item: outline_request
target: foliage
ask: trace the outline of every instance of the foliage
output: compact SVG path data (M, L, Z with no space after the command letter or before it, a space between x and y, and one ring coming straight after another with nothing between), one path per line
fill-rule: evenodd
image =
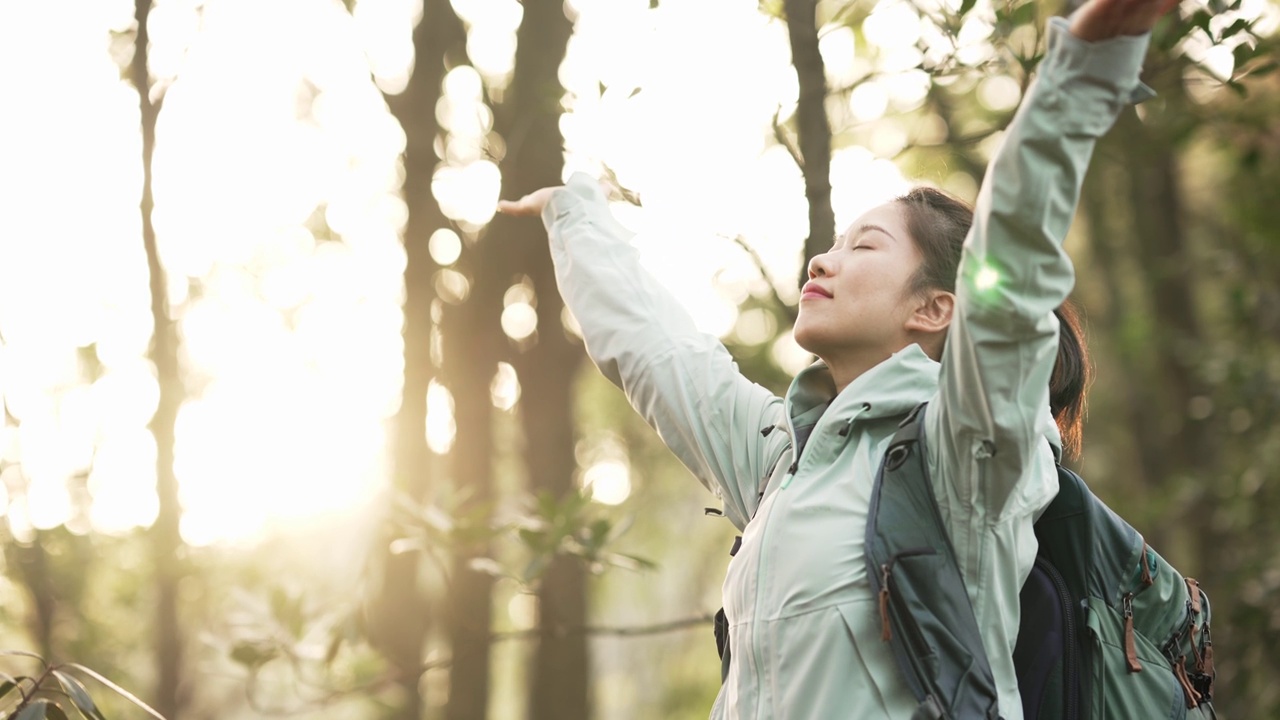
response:
M76 675L83 675L92 678L152 717L164 720L161 715L130 693L91 669L76 663L50 663L37 654L15 650L2 650L0 656L33 660L39 663L39 673L32 675L10 675L0 672L0 713L0 717L16 720L66 720L71 717L80 717L86 720L104 720L104 716L84 684Z
M1187 1L1178 20L1158 26L1144 78L1160 95L1127 115L1097 156L1070 244L1099 369L1083 462L1086 476L1175 563L1204 582L1216 605L1222 709L1237 717L1270 717L1280 712L1280 619L1272 601L1280 587L1280 563L1271 551L1280 541L1275 519L1280 500L1280 249L1274 229L1280 226L1280 141L1274 125L1280 108L1276 37L1242 12L1242 0ZM498 445L499 503L467 503L465 493L443 490L429 502L395 498L393 551L421 561L421 584L438 596L449 582L456 549L493 545L472 567L500 578L494 637L518 639L537 631L502 612L508 598L535 593L555 557L572 557L595 574L590 583L592 616L636 621L698 614L716 606L731 529L725 521L700 518L708 498L626 405L622 396L587 367L574 411L579 441L588 447L607 434L625 447L635 491L620 509L605 509L582 492L521 496L517 431ZM857 39L857 73L828 97L835 152L862 146L913 176L970 195L1014 106L983 91L992 87L1024 93L1044 50L1045 5L1028 1L905 2L927 30L904 52L892 54L870 42L864 23L891 3L827 0L818 4L822 33L845 29ZM235 717L234 696L246 688L251 711L332 711L333 703L354 699L378 713L395 704L392 671L368 642L370 581L325 583L260 548L242 561L197 551L183 603L196 625L210 628L201 651L238 670L215 691L212 677L198 688L209 716ZM115 538L88 531L80 523L5 539L3 626L6 643L28 642L45 656L74 656L131 686L140 679L147 618L145 536ZM593 639L602 717L704 716L719 668L707 633ZM119 701L112 695L91 699L81 679L98 677L80 666L39 663L38 673L0 677L0 713L6 718L84 716ZM770 352L793 313L776 295L748 295L738 312L770 317L768 338L731 333L724 340L745 374L780 394L791 379ZM875 121L854 117L848 100L864 83L895 83L924 75L927 84L918 103L894 103ZM425 651L424 672L447 669L451 652L436 632ZM0 457L0 473L13 502L25 491L19 470ZM69 481L73 502L90 504L87 475ZM86 387L101 375L96 351L85 347ZM760 0L759 12L777 21L784 17L782 1ZM465 151L441 138L429 162ZM346 242L315 221L312 234L331 246ZM650 1L654 19L675 12L679 4ZM501 679L503 689L525 684L519 668ZM1214 46L1227 49L1231 68L1223 77L1221 55L1204 52ZM645 558L662 558L660 573L615 573L656 567ZM132 35L120 32L113 52L122 56ZM523 647L511 651L509 665L524 667ZM686 63L699 63L697 45L685 48ZM19 431L6 406L6 433ZM518 142L489 131L486 141ZM213 622L208 608L230 607Z

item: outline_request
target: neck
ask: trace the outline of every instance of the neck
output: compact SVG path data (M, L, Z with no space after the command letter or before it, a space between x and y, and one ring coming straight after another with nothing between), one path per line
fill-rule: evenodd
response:
M888 358L892 354L878 353L862 353L858 354L847 354L821 358L828 368L830 372L838 394L860 376Z

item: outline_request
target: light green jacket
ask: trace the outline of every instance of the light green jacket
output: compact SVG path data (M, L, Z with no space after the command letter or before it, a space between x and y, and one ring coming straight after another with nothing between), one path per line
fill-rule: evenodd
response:
M742 547L730 563L722 591L733 653L731 669L712 710L711 717L760 719L909 718L915 705L880 634L880 619L865 571L864 532L873 478L899 419L919 402L928 401L929 463L940 509L957 553L998 686L1004 719L1022 718L1011 656L1019 621L1019 591L1038 550L1031 523L1057 493L1054 450L1061 442L1049 412L1048 381L1056 356L1058 325L1052 313L1073 288L1073 269L1062 247L1093 147L1139 88L1138 73L1147 43L1145 35L1090 45L1074 38L1061 18L1051 21L1048 52L980 190L960 269L957 311L940 365L913 344L862 375L837 395L828 369L819 362L798 375L783 399L744 378L718 339L698 332L679 304L640 268L627 231L613 219L595 181L577 174L543 210L561 292L581 326L589 355L699 480L723 500L726 515L742 532Z

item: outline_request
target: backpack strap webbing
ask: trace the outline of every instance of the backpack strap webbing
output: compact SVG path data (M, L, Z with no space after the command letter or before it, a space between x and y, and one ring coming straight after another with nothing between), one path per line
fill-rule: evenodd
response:
M889 642L903 679L921 704L914 717L998 720L998 694L973 610L948 532L943 523L928 471L925 449L925 406L921 404L906 419L891 441L874 482L866 530L867 571L873 591L879 595L885 640Z

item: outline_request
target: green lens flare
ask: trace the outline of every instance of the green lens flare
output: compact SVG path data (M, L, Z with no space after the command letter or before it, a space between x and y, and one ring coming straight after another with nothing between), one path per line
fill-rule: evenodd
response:
M1000 278L999 272L995 269L989 266L982 266L974 277L974 286L976 290L983 292L988 291L994 288L999 284Z

